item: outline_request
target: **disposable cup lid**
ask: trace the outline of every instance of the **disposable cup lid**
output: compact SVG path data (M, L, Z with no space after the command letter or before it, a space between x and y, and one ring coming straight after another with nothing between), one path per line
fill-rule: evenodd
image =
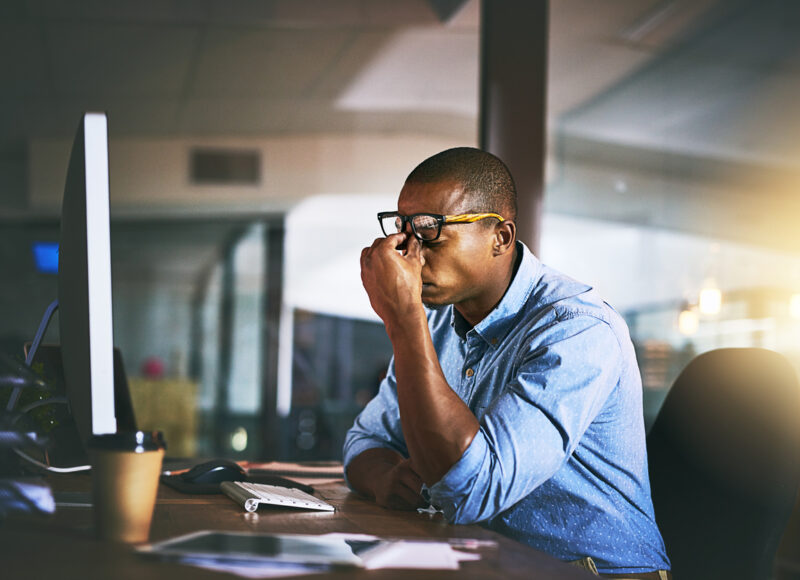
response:
M163 433L159 431L130 431L110 434L94 435L88 439L88 449L97 450L132 451L138 452L151 451L166 448L166 444L164 440Z

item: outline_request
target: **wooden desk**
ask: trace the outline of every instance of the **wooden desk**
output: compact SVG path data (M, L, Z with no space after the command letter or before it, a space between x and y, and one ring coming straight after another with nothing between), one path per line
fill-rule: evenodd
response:
M477 526L448 525L440 516L386 510L350 492L342 482L318 485L316 494L335 506L336 512L316 512L262 507L256 514L248 514L224 495L183 495L165 486L160 487L151 534L151 542L204 529L269 533L321 534L331 532L362 533L384 536L419 538L473 538L496 540L497 548L481 548L482 560L462 563L460 571L422 570L359 570L297 577L312 579L330 578L383 579L392 578L425 579L453 578L466 579L586 579L594 576L524 545ZM150 560L137 555L128 547L103 543L93 538L92 511L89 507L60 507L52 518L13 518L0 525L0 578L11 580L91 580L128 579L134 580L235 578L229 575L193 567ZM54 477L50 483L57 491L89 491L90 479L86 474Z

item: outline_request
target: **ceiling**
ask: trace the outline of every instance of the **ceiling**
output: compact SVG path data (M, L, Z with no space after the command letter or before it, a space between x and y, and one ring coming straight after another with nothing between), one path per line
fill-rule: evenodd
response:
M658 54L644 66L567 112L560 120L562 130L583 137L650 150L654 149L701 158L714 158L781 166L800 166L800 118L794 111L800 92L800 3L792 0L770 0L759 2L744 0L727 0L671 48Z
M17 150L33 137L71 136L81 111L93 109L108 110L115 136L265 135L317 132L431 132L475 141L478 106L479 1L364 0L3 0L0 10L0 68L4 84L0 96L0 152ZM674 0L665 14L662 0L554 0L551 4L551 50L549 108L552 118L587 101L654 57L713 4L712 0Z
M670 46L604 91L598 93L557 118L561 166L559 176L551 182L548 194L551 210L687 232L799 254L800 176L800 117L795 113L800 93L800 2L789 0L727 0L714 5Z
M477 136L480 2L474 0L3 0L0 4L0 175L25 172L27 142L36 138L71 137L79 114L92 108L109 111L111 137L269 136L317 133L429 134L475 143ZM789 114L800 91L800 1L784 0L551 0L548 87L551 164L547 206L551 210L723 236L744 231L743 240L763 243L772 229L786 234L766 243L800 252L786 204L798 205L792 181L800 170L800 117ZM719 207L712 227L698 203ZM675 196L682 196L682 210L661 211ZM13 197L13 186L0 190L0 209ZM637 181L656 174L649 187L636 188ZM776 208L784 221L775 225Z
M14 149L30 138L73 135L76 120L84 110L98 109L110 112L112 136L228 136L320 132L423 130L438 117L433 130L456 134L474 120L477 104L477 4L466 6L444 26L429 3L422 0L286 0L85 1L75 0L4 0L0 9L0 66L4 76L0 105L0 150ZM396 97L386 104L371 85L388 77L384 91ZM441 74L444 63L460 72L446 81ZM403 47L412 49L404 58Z

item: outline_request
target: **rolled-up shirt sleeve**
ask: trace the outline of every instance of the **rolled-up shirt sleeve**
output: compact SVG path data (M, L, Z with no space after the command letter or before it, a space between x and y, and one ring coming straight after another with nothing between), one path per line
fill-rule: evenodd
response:
M355 420L353 425L346 435L343 450L343 459L345 470L352 459L367 450L373 448L387 448L395 451L407 458L408 453L401 427L397 397L394 359L392 358L386 376L381 383L378 394L368 403Z
M617 338L606 322L592 316L573 313L558 318L558 322L538 333L519 351L514 364L517 368L510 381L488 407L481 420L479 430L459 460L440 481L430 487L431 502L443 510L448 520L454 523L470 523L487 520L508 509L554 475L570 457L587 428L598 415L619 380L623 356Z

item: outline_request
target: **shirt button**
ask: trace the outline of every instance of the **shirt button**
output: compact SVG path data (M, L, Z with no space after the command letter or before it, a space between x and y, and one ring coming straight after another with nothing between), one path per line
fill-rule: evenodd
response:
M496 338L491 338L491 341L490 341L492 345L496 345L498 343L498 339Z
M471 377L474 375L474 371L472 368L468 368L470 369L467 369L466 374L467 377Z

